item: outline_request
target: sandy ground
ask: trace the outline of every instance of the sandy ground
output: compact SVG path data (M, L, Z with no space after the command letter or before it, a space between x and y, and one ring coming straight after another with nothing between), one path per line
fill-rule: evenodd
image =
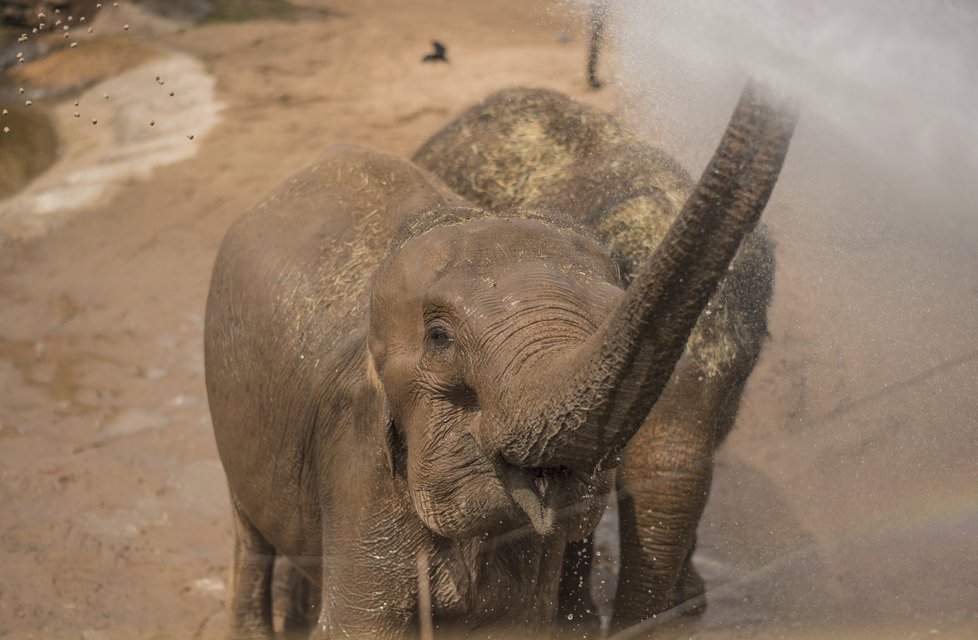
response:
M337 141L355 142L406 156L457 112L495 89L517 85L547 86L606 108L615 105L615 89L593 93L584 85L581 25L546 2L418 0L409 4L378 0L335 0L288 21L264 20L178 28L157 22L125 32L107 18L104 30L143 42L165 59L191 60L217 82L213 102L223 105L217 125L192 141L186 137L201 120L192 118L178 137L187 153L113 181L113 188L70 215L61 208L39 228L22 210L9 212L0 263L0 638L207 638L220 636L230 543L227 495L210 428L203 383L202 318L210 268L221 237L233 219L272 187ZM968 242L952 244L867 221L840 221L838 212L813 212L802 181L778 192L767 216L778 240L779 265L769 344L748 389L737 426L720 455L697 558L710 587L707 613L660 634L666 637L973 637L978 631L978 404L974 394L978 365L978 261ZM451 64L420 65L432 37L447 43ZM55 117L70 110L81 89L40 105ZM186 108L152 102L140 119L176 117ZM76 169L55 167L42 181L55 185ZM113 148L111 135L91 147Z

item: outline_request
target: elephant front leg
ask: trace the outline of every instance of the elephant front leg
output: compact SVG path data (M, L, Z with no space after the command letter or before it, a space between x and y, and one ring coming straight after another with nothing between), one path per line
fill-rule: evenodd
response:
M621 546L621 560L612 627L622 629L647 619L672 607L692 589L702 590L702 582L690 563L695 540L695 531L708 490L709 470L686 473L676 472L641 476L636 483L628 483L626 478L619 489L619 509Z
M697 527L708 496L712 473L717 411L722 407L722 394L700 381L697 367L689 364L679 367L642 428L628 445L618 475L618 499L621 558L612 629L622 629L650 618L674 606L678 594L696 586L699 577L690 563Z
M290 561L281 561L276 571L274 595L276 609L283 614L283 634L286 640L306 640L317 622L321 597L319 585L314 583Z
M276 552L274 548L258 531L237 505L237 500L231 495L234 526L234 548L228 605L228 637L232 640L252 640L273 638L271 586Z
M365 518L366 522L346 520L345 515L325 514L323 522L333 521L333 528L324 528L323 555L319 615L312 638L317 640L352 637L391 640L417 636L419 624L418 590L420 585L418 551L424 547L431 554L432 548L427 535L420 532L420 523L397 517L401 508L388 506L378 501L378 508L384 511L375 518Z

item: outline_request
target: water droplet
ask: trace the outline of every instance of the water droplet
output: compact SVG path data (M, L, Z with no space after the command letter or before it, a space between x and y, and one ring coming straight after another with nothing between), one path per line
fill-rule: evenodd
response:
M93 118L92 120L92 124L95 125L97 125L98 121L97 119Z
M187 136L190 141L194 140L194 135L192 134L190 134Z
M28 106L30 106L34 103L29 99L25 101L25 105Z
M80 118L80 113L78 112L74 112L73 115L76 118Z
M573 616L574 617L572 613L568 613L566 617L567 617L567 620L573 620Z
M170 97L174 96L174 91L170 91L169 94Z
M155 126L155 120L151 120L149 123L149 126Z
M78 43L76 42L74 42L70 44L70 48L76 48L78 45Z
M10 131L9 127L5 126L3 128L3 133L9 133Z
M128 31L130 27L129 24L125 24L123 28L124 28L124 30Z

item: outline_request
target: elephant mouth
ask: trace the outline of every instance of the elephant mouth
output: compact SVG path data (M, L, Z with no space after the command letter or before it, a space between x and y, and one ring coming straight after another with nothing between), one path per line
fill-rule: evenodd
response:
M535 468L514 468L509 473L509 491L513 500L526 515L536 533L542 537L553 533L557 521L559 497L568 472L563 470Z

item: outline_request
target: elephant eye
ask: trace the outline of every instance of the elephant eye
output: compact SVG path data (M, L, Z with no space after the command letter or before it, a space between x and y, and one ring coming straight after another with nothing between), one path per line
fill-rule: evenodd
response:
M435 325L428 328L426 332L426 340L429 345L436 348L446 348L452 341L450 336L445 328L437 325Z

